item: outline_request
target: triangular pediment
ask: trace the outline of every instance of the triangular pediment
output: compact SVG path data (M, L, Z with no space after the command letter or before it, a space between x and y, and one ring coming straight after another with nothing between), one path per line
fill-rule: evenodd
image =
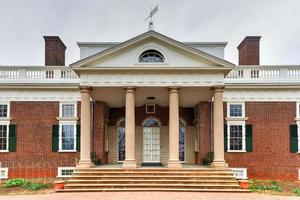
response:
M147 32L113 47L78 61L70 65L75 70L87 68L133 68L192 68L207 69L212 68L227 69L229 70L235 65L231 63L219 58L188 46L154 31L149 31ZM138 60L139 56L145 51L151 49L159 51L165 58L165 63L152 63L154 64L139 63Z

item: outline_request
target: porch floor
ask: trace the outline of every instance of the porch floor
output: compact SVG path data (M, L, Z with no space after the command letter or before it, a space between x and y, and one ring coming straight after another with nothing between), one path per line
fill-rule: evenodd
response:
M118 163L116 164L106 164L94 166L93 168L104 168L102 169L109 168L116 168L121 169L122 167L122 163ZM189 168L187 169L193 168L197 168L195 169L202 168L200 169L206 168L210 168L210 166L208 165L204 165L188 164L182 164L182 168ZM140 165L136 168L140 169L138 168L167 168L167 166L140 166Z

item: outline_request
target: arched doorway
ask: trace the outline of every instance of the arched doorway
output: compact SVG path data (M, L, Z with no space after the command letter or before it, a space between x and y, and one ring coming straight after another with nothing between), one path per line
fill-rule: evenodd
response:
M160 124L158 120L153 117L149 117L151 118L146 119L143 124L143 162L147 163L159 163L160 161Z

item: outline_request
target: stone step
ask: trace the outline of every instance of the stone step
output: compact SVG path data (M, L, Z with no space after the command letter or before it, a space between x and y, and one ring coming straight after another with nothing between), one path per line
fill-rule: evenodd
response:
M198 189L184 188L179 188L181 189L175 188L153 188L147 187L149 188L85 188L67 189L68 188L56 190L56 192L129 192L127 191L136 192L155 191L159 191L186 192L223 192L221 193L227 192L242 193L246 193L250 192L250 190L242 189L229 189L225 188L219 189L210 189L212 188L206 189L202 189L196 188Z
M131 184L142 183L151 183L151 184L155 183L159 184L162 183L167 184L171 183L190 184L196 184L200 183L221 185L230 184L238 184L238 181L234 180L134 180L130 179L126 180L122 180L118 179L114 180L93 180L95 179L85 180L72 179L68 181L68 184L75 184L73 183L80 184L95 184L102 183L100 184L113 183Z
M120 174L125 175L185 175L189 176L198 175L228 175L233 176L233 172L225 172L227 171L221 172L200 172L202 171L196 172L198 171L192 172L174 172L166 171L162 172L162 171L155 172L151 171L147 172L140 171L132 172L125 171L121 172L116 172L98 171L92 171L88 172L84 171L74 171L73 174L76 175L92 175L90 174L97 175L122 175Z
M127 176L129 175L123 176L122 174L116 175L76 175L74 174L69 180L75 179L86 180L92 179L97 180L113 180L118 179L118 180L122 179L129 180L127 179L134 180L160 180L168 180L172 179L181 180L196 180L194 179L201 180L236 180L235 177L227 175L226 176L208 175L210 176L202 175L193 176L177 175L168 175L160 176L162 175L151 176L147 175L131 176Z
M184 188L199 189L210 189L208 188L216 189L220 189L224 188L229 189L240 189L240 186L237 184L233 184L229 185L229 184L224 185L208 184L200 184L202 183L196 184L184 184L180 183L166 184L159 184L155 183L151 184L150 183L144 184L140 183L130 184L107 184L109 183L101 184L86 184L88 183L80 184L73 184L69 183L65 185L66 190L67 189L84 188L84 189L91 188L101 189L110 188L149 188L147 187L154 188L175 188L180 189Z
M172 172L177 171L233 171L230 169L225 169L207 168L181 168L177 169L171 168L167 168L163 167L159 168L157 167L153 168L149 167L144 167L146 168L136 168L132 169L116 168L86 168L82 169L78 168L74 170L77 171L174 171Z

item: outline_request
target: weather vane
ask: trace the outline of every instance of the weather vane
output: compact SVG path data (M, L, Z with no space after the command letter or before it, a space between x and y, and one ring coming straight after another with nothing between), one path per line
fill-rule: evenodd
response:
M152 20L152 16L158 11L158 5L155 5L157 6L153 8L155 9L150 8L150 14L145 20L146 22L149 18L149 26L148 30L151 31L149 30L154 30L154 25Z

